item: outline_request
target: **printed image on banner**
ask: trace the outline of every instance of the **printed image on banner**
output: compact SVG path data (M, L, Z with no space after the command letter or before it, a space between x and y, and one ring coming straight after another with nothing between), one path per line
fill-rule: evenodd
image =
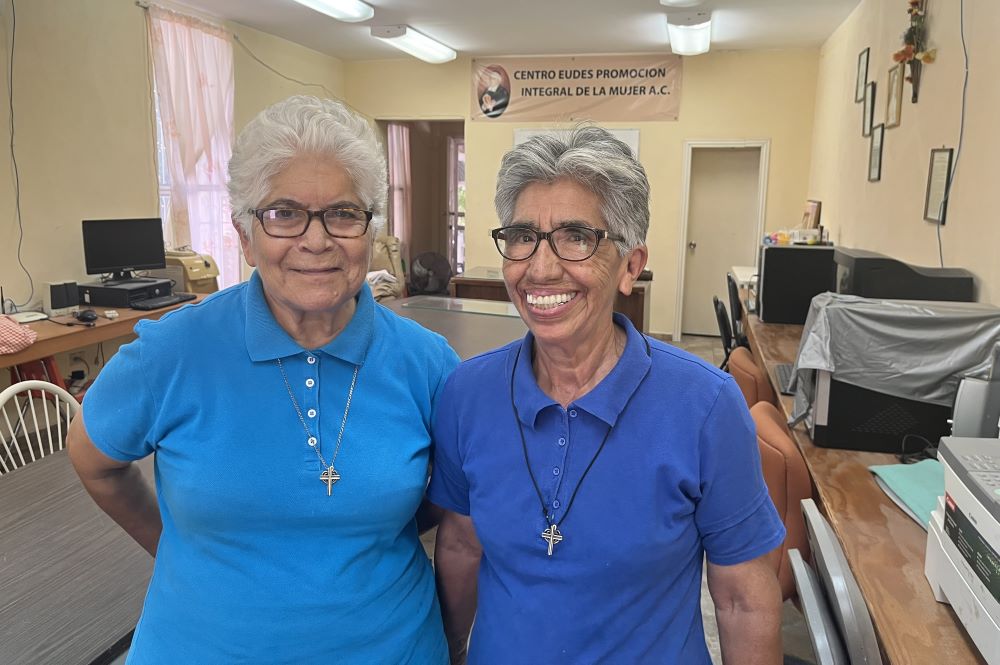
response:
M492 122L503 121L676 121L679 115L683 59L673 54L654 55L478 58L472 60L471 103L471 119L478 121Z

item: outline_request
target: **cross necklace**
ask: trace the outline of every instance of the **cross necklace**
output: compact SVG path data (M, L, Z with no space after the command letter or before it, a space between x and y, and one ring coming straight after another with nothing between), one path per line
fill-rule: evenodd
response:
M519 346L511 374L510 387L511 406L518 426L526 468L535 490L542 510L543 517L548 526L540 535L547 544L547 555L551 557L554 552L555 545L564 540L564 535L559 531L558 524L554 519L553 513L549 511L531 467L523 427L519 417L514 397L514 376L518 363L521 349ZM584 480L605 446L614 426L609 425L600 445L582 475L572 493L562 518L563 522L566 520Z
M322 468L319 478L327 487L327 494L331 497L333 485L340 480L341 476L334 465L340 449L355 387L360 365L355 365L344 412L337 438L335 450L333 456L329 462L325 460L318 446L318 439L313 435L304 418L302 412L291 388L280 357L277 362L287 391L293 406L307 437L307 444L315 451Z

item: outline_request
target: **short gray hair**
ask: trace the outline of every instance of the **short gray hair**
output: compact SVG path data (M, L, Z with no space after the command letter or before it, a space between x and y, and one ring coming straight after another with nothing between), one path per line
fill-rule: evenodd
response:
M615 243L621 255L645 243L649 222L649 185L644 168L632 154L629 146L604 129L596 126L575 128L566 139L551 135L538 135L514 147L503 158L497 178L495 206L501 225L511 225L517 199L524 188L533 183L551 183L560 179L568 179L587 188L600 198L602 215L609 231L626 239Z
M337 101L302 95L290 97L267 108L249 122L236 139L229 165L229 192L233 219L248 233L254 220L250 210L260 205L270 190L270 181L294 157L308 154L334 157L342 164L352 181L363 206L374 212L373 225L377 231L384 224L387 193L386 163L384 153L373 129L367 121Z

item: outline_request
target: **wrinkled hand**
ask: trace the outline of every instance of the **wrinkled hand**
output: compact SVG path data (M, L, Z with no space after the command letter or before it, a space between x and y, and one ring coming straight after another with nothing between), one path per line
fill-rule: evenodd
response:
M489 93L483 95L481 106L483 110L487 112L492 111L495 105L495 102L492 97Z

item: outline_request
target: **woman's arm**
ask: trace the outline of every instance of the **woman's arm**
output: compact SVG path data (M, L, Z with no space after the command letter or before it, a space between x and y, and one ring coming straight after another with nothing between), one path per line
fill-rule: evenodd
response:
M461 515L450 510L440 509L442 514L436 537L434 559L437 586L446 636L453 665L465 664L469 634L475 617L477 597L477 576L482 551L470 517Z
M132 464L111 459L98 450L86 432L82 410L74 419L67 433L68 454L85 488L101 509L113 519L140 545L155 557L162 526L158 505L153 491L145 481L139 468Z
M765 555L747 562L727 566L708 563L707 573L709 590L715 604L723 662L727 665L778 665L783 661L781 634L781 594L772 559Z

